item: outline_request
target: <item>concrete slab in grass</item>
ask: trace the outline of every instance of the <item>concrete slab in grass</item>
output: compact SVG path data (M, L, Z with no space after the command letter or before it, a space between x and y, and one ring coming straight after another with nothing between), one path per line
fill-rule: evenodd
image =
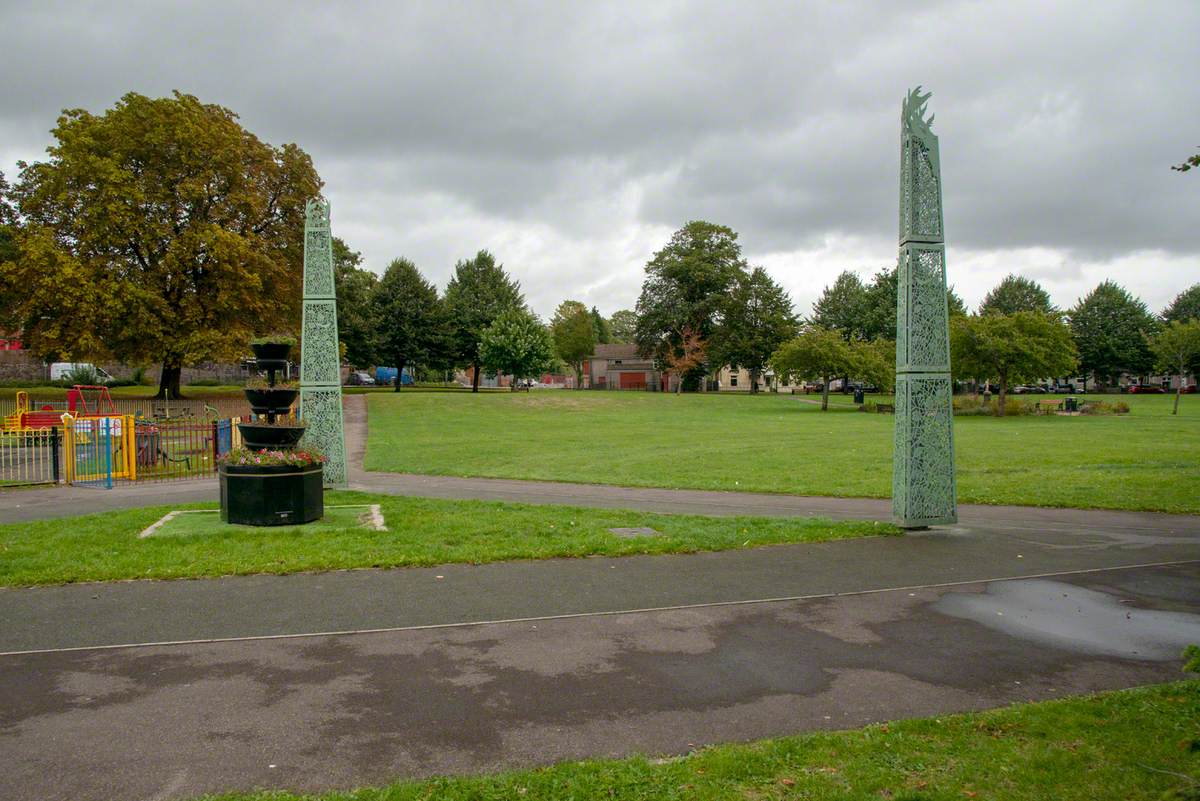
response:
M139 533L139 538L173 536L186 536L234 531L261 531L259 527L222 523L217 509L198 510L173 510ZM321 520L309 524L276 527L280 530L294 530L300 533L317 533L357 528L384 532L388 530L379 504L327 505Z
M614 527L607 530L620 538L631 539L660 536L662 533L651 527Z

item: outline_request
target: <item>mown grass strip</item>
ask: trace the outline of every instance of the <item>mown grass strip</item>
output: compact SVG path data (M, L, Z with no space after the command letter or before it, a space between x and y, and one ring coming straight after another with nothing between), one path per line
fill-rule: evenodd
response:
M520 559L678 553L724 550L782 543L813 542L874 535L897 535L900 530L883 523L805 519L668 515L631 511L380 496L349 492L327 492L327 504L378 503L389 530L382 533L353 525L253 528L220 525L218 521L187 520L180 534L137 536L173 508L206 508L215 504L146 508L54 520L0 525L0 587L143 578L164 579L262 573L274 574L353 568L426 566L456 562L481 563ZM629 540L610 532L609 528L650 527L662 534Z

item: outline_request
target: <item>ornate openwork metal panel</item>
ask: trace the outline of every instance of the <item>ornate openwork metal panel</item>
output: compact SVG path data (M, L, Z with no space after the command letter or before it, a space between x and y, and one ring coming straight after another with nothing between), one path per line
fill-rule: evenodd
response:
M332 258L329 203L320 199L311 199L306 204L304 260L304 290L302 331L300 413L308 425L304 440L328 456L324 471L325 485L344 486L347 478L339 362L337 317Z
M924 118L929 94L920 94L920 87L909 92L902 106L900 253L898 265L896 415L893 478L893 516L899 525L910 528L957 522L945 259L939 153L937 138L930 129L934 117Z

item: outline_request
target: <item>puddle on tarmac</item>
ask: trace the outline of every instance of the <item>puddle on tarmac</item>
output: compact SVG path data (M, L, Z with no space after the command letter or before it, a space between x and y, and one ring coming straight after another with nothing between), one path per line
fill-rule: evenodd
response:
M1183 648L1190 643L1200 643L1200 614L1132 608L1107 594L1056 581L1033 579L990 583L985 593L947 593L932 606L936 612L970 620L1012 636L1059 648L1092 654L1161 661L1178 659Z

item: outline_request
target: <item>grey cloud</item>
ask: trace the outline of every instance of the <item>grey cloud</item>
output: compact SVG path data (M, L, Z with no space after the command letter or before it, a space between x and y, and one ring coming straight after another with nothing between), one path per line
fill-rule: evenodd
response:
M655 4L490 3L10 4L0 10L0 29L11 32L0 55L2 162L40 157L61 108L105 109L128 90L160 95L177 88L237 110L246 126L270 142L295 141L315 156L343 229L376 270L397 254L411 255L438 281L456 259L489 246L517 273L543 313L565 294L587 294L606 310L630 305L640 282L637 269L658 245L645 237L701 216L738 229L748 255L820 250L829 239L881 243L895 237L899 104L905 89L920 82L934 92L935 129L942 138L948 236L955 247L983 252L1036 247L1059 250L1064 264L1097 264L1149 250L1200 256L1200 183L1168 169L1200 145L1196 109L1200 107L1200 5L1183 1L1150 3L677 3ZM863 266L880 260L874 251L845 258Z

